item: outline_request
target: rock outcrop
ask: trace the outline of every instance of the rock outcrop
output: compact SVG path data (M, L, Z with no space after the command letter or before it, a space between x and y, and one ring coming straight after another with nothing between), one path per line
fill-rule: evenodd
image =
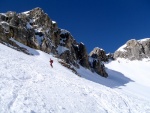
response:
M124 58L132 60L142 60L144 58L149 58L150 56L150 38L145 38L147 39L137 40L134 39L127 41L127 43L118 49L114 54L114 58L119 58L117 57Z
M108 59L105 52L102 48L97 47L95 48L94 49L94 50L90 52L90 56L93 58L95 58L105 62L109 60Z
M105 72L105 67L103 62L108 62L111 57L111 54L107 55L106 54L104 50L98 47L95 48L90 52L89 57L90 67L99 74L103 76L104 77L108 77L108 75L106 71Z
M107 57L104 51L99 51L97 54L100 61L98 62L94 62L92 68L89 62L89 58L85 45L82 43L78 43L73 37L69 31L62 29L59 28L56 22L51 20L45 12L40 8L36 8L29 11L21 13L12 12L10 11L6 13L0 13L0 42L3 42L11 44L12 40L9 39L12 38L21 43L35 49L41 50L47 53L52 53L57 57L61 58L66 63L69 65L79 68L79 64L84 67L89 69L94 68L95 71L102 76L107 77L107 73L105 72L104 65L101 65L101 61L107 61L106 57ZM14 44L12 45L17 47L19 47ZM94 58L94 55L92 55L91 58Z

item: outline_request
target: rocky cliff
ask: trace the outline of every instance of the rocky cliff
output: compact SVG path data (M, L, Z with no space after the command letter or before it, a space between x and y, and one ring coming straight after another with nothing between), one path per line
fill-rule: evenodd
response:
M118 58L118 57L122 58L126 58L132 60L142 60L144 58L150 58L150 38L145 38L147 39L137 40L134 39L127 41L127 43L120 47L114 54L114 58Z
M93 58L96 59L93 55L88 56L87 51L85 46L83 43L79 43L74 39L69 31L62 29L58 28L57 24L56 22L51 20L47 14L40 8L36 8L29 11L21 13L12 12L10 11L6 13L0 13L0 42L3 43L11 45L16 47L17 49L26 53L28 53L25 49L20 47L12 41L9 39L12 38L32 48L38 49L43 51L47 53L52 53L57 57L61 58L68 65L73 66L79 68L79 64L84 67L90 69L95 69L93 70L102 76L106 77L108 76L105 70L104 64L102 65L101 61L107 61L107 59L105 59L105 52L101 53L103 54L98 54L97 60L98 58L99 62L93 62L92 66L91 63L89 59Z
M105 67L103 62L108 62L110 60L115 60L113 58L113 54L106 54L104 50L102 48L96 47L90 52L89 56L90 68L91 66L93 70L96 71L96 72L104 77L107 77L108 75L104 69Z

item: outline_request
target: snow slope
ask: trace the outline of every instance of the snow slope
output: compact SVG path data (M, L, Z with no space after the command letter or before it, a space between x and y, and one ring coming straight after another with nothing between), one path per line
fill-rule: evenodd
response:
M79 77L66 68L60 65L58 62L59 59L55 58L51 55L26 47L31 52L33 52L34 56L27 55L21 52L12 49L4 45L0 44L0 113L150 113L150 100L145 97L141 95L137 95L133 92L128 92L131 90L124 85L132 83L134 80L129 79L119 72L112 70L112 65L118 65L112 62L106 66L111 69L106 70L112 75L107 79L103 78L94 73L93 73L88 70L81 67L78 71L82 77ZM145 89L145 87L149 88L149 84L140 82L136 82L140 87L141 83ZM49 58L52 58L54 61L53 68L50 67L49 62ZM121 76L115 78L114 74Z
M119 58L115 61L113 61L106 64L104 65L108 68L107 71L108 72L110 76L109 77L110 79L115 81L119 76L119 80L118 81L124 80L123 76L127 77L129 79L130 77L130 82L126 83L125 86L118 87L126 91L134 93L137 95L142 96L150 100L150 75L149 71L150 67L150 59L144 59L141 61L136 60L132 61L125 59ZM116 74L111 71L118 71L121 73L119 74L116 73ZM119 75L123 74L122 75L122 76Z

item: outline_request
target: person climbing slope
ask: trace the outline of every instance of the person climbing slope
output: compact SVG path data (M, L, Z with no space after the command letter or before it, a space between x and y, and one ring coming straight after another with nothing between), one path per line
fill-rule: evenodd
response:
M53 62L53 61L50 57L50 62L49 60L50 63L50 65L53 69L53 64L52 66Z

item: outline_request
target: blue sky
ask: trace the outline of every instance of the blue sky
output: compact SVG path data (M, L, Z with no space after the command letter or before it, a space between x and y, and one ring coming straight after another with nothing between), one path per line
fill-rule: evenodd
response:
M113 52L117 49L128 40L131 39L140 39L150 37L150 1L148 0L0 0L0 12L4 13L11 10L12 11L16 11L17 13L25 11L30 10L36 7L40 7L48 14L51 19L56 21L57 22L59 27L67 30L70 31L73 36L78 42L82 42L86 45L87 49L88 53L89 52L95 47L100 47L104 49L107 53L109 52Z

